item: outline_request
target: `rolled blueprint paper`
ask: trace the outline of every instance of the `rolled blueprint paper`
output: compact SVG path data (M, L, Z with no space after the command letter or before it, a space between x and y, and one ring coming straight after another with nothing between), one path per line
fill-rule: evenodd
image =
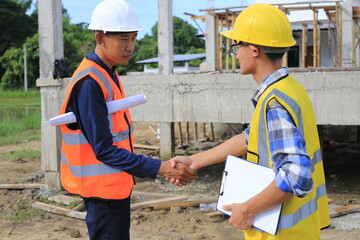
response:
M147 102L146 96L142 94L138 94L140 95L137 95L113 101L107 102L108 113L110 114L132 107L142 104ZM76 122L76 116L72 113L74 112L68 112L68 113L57 116L50 119L50 124L51 126L55 126L72 123Z

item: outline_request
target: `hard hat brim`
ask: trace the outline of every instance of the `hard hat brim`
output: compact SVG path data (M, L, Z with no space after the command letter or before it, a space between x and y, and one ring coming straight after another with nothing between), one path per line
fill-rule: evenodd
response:
M98 31L111 32L135 32L148 30L150 28L144 28L128 29L124 29L118 28L120 29L114 29L108 30L101 27L92 26L91 23L87 28L90 30Z
M220 34L226 37L226 38L233 39L233 30L231 29L232 30L228 30L220 32ZM236 40L235 38L234 40Z

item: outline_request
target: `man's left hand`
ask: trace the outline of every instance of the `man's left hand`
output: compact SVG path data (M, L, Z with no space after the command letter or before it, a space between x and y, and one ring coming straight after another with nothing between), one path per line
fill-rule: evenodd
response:
M232 204L223 206L223 209L227 211L232 211L231 217L230 217L229 222L232 226L241 230L245 230L250 229L253 223L253 216L247 211L247 207L246 204L236 203Z

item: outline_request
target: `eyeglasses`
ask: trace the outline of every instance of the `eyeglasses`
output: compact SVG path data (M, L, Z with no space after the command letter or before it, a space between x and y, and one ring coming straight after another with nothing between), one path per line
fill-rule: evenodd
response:
M240 43L237 43L230 45L230 52L234 54L235 55L237 55L241 46L246 46L247 44L243 42L238 42Z

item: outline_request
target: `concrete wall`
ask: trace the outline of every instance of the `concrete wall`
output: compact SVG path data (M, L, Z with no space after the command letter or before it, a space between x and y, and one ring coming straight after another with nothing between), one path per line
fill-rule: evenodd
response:
M251 77L238 74L201 74L197 75L181 75L163 76L157 75L125 76L121 77L127 96L143 93L149 98L147 103L131 109L135 121L156 122L179 122L183 121L196 122L233 123L249 123L252 115L253 106L250 100L257 86ZM341 72L314 72L292 73L290 74L300 81L305 87L313 104L318 124L323 125L360 125L360 84L359 77L360 71L343 71Z

